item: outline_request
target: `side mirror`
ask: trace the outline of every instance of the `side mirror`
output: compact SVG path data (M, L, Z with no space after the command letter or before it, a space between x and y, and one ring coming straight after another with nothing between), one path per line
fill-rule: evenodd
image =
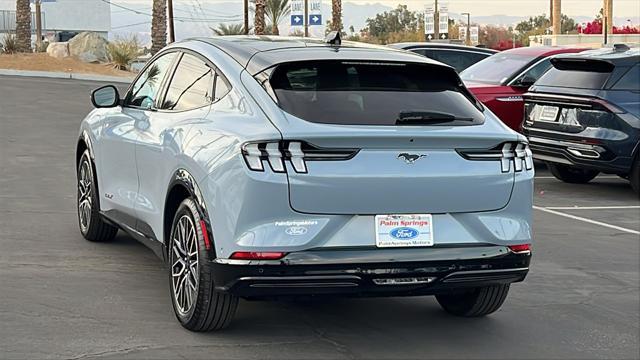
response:
M516 83L515 85L521 87L527 87L527 88L533 85L536 81L536 79L530 76L526 76L526 75L520 79Z
M116 87L112 85L108 85L99 88L93 91L91 95L91 100L94 107L99 108L108 108L115 107L119 105L120 99L118 91Z

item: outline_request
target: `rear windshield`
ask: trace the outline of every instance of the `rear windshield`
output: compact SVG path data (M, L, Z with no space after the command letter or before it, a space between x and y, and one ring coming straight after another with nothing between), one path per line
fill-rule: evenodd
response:
M349 125L397 125L399 118L417 120L412 125L426 125L419 119L436 120L443 118L451 120L446 122L428 121L430 125L470 125L481 123L484 117L479 107L465 88L461 86L460 81L454 70L437 65L422 64L366 62L358 61L306 61L282 64L275 69L271 75L269 83L280 107L285 111L304 120L317 123Z
M465 81L469 81L495 85L501 84L522 70L536 58L532 56L498 53L491 56L470 66L459 75Z
M544 86L569 88L588 89L602 89L608 78L611 73L603 73L583 71L574 71L560 70L553 68L539 79L536 85Z

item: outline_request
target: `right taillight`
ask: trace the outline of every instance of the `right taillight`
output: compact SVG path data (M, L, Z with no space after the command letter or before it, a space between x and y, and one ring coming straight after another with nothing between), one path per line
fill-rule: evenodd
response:
M457 149L457 152L466 159L470 160L485 161L500 161L501 172L505 173L510 172L512 163L515 172L520 172L524 169L529 170L533 170L533 156L528 144L523 142L506 142L490 149Z
M520 254L530 254L531 252L531 245L529 244L520 244L518 245L509 245L508 247L513 253Z
M288 162L296 173L308 173L306 161L311 161L332 160L337 161L350 159L358 153L359 149L338 149L322 148L315 146L303 141L295 141L287 140L285 141L270 141L245 143L242 147L242 155L249 169L255 171L264 171L266 162L273 172L280 173L285 173L287 169Z

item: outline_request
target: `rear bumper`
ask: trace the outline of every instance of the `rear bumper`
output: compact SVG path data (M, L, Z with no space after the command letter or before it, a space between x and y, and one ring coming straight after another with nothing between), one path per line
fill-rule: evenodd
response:
M632 163L632 156L619 156L616 152L611 150L609 143L603 141L602 144L588 144L563 140L540 137L533 135L525 130L525 134L529 140L529 145L533 153L534 158L538 160L562 164L609 173L628 173Z
M218 259L211 263L216 290L244 297L261 297L315 295L376 296L431 295L453 291L463 288L518 282L524 280L528 272L531 254L517 254L510 251L506 246L488 246L394 249L343 250L321 250L292 253L279 261L246 261Z

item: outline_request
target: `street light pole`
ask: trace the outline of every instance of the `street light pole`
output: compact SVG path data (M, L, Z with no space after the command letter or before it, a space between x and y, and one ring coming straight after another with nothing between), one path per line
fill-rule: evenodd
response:
M434 39L437 40L439 39L439 17L438 0L434 0Z
M169 43L171 43L175 42L175 26L174 19L173 4L173 0L168 0L167 5L168 3L168 14L169 34L168 32L169 38Z
M466 39L465 44L467 45L471 45L470 34L470 13L461 13L462 16L466 15L467 17L467 22L466 35Z
M244 10L243 8L244 16L244 34L247 35L249 34L249 0L244 0Z

